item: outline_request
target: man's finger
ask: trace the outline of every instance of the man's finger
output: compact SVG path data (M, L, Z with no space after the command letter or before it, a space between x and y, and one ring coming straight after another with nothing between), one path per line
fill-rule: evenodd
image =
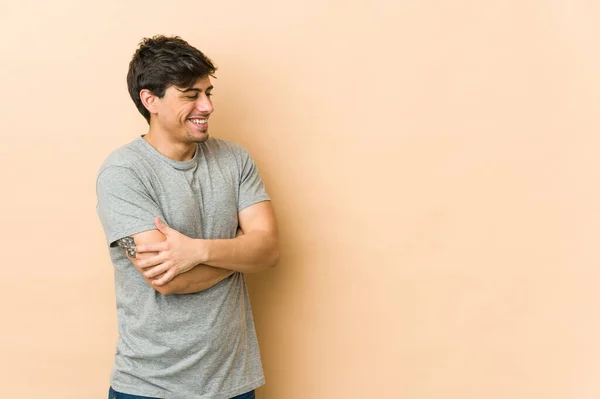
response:
M158 243L148 244L136 245L135 249L137 253L152 252L160 252L166 250L168 244L165 242L162 242Z
M159 218L161 217L155 217L155 224L158 230L162 233L168 236L171 233L172 229L164 222Z
M172 280L173 270L171 269L158 279L154 280L153 283L154 285L161 286L165 284L166 284Z
M146 268L156 266L161 264L166 261L165 257L160 255L156 255L142 260L138 262L138 266L141 268Z
M147 278L152 278L158 276L163 273L169 270L169 265L165 263L158 265L148 270L145 270L143 274Z

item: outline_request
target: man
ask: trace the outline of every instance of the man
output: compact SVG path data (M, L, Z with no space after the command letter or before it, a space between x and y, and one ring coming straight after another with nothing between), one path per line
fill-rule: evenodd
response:
M152 398L186 399L239 398L254 398L254 390L265 382L244 275L274 267L278 259L277 228L273 209L254 162L242 146L208 136L208 126L213 107L210 96L213 88L210 78L217 69L208 57L179 37L154 36L143 40L132 58L127 77L129 92L139 111L149 123L148 132L111 153L99 170L97 180L97 211L104 229L114 270L119 333L109 393L109 399Z

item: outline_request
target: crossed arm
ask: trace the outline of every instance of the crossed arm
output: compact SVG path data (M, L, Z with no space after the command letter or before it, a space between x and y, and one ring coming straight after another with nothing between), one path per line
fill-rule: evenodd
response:
M261 271L276 265L279 257L276 219L270 201L264 201L251 206L239 212L240 230L236 238L211 240L195 239L188 237L165 225L157 218L156 223L157 229L144 232L120 239L117 244L124 249L127 256L151 286L162 294L185 294L199 292L211 287L236 272L248 273Z

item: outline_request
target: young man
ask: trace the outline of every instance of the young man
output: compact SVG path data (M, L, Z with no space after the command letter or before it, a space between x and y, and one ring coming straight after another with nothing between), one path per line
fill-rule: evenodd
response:
M131 60L127 80L129 92L139 111L149 123L148 132L111 153L99 170L97 180L97 211L104 229L114 270L119 333L108 398L166 398L173 399L254 398L254 390L265 382L244 274L261 271L276 265L278 258L277 229L273 210L253 160L241 146L228 141L209 137L208 126L213 107L210 97L213 88L210 78L217 71L210 59L179 37L154 36L143 40Z

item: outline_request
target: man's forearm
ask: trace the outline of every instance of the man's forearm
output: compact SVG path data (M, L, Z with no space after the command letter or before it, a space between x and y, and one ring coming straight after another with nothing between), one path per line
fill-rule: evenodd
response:
M168 283L163 286L166 294L189 294L203 291L215 285L233 274L235 271L210 266L202 264L199 264L187 272L176 276Z
M200 252L202 254L200 259L202 264L244 273L249 273L261 271L267 269L276 265L279 258L279 253L277 239L269 232L257 230L258 231L252 231L233 239L199 240Z

